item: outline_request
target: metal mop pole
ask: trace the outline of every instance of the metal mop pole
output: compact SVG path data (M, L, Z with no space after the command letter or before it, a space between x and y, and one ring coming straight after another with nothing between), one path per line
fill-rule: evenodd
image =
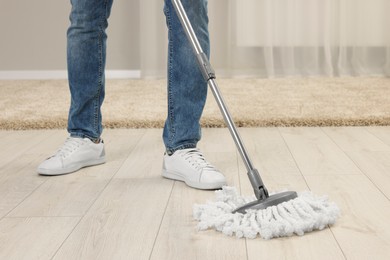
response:
M255 194L259 201L268 197L268 192L258 172L254 167L245 148L234 122L226 106L222 96L215 80L216 78L215 73L197 38L180 0L171 0L184 30L197 58L198 63L203 75L209 86L216 100L220 110L232 136L244 163L247 169L248 175Z

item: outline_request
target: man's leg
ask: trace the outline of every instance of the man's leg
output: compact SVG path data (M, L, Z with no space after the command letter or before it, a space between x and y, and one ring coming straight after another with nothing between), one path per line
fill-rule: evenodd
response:
M165 0L165 6L164 10L166 17L168 32L169 43L168 50L168 116L165 124L163 136L164 142L168 153L172 153L177 150L185 148L194 148L201 137L201 130L199 122L202 114L206 99L207 93L207 85L197 64L196 57L193 51L172 5L171 0ZM209 56L209 38L208 27L207 0L181 0L204 52Z
M200 119L202 114L206 99L207 93L207 85L198 66L195 55L177 16L170 0L165 0L164 12L166 16L168 31L169 44L168 51L168 115L165 124L163 138L166 148L166 154L164 157L163 176L172 179L184 181L188 185L195 188L204 189L213 189L220 188L226 184L225 178L217 169L204 159L202 154L196 146L201 137ZM182 0L183 5L204 52L209 56L209 40L207 6L207 0Z
M105 156L104 145L100 138L102 131L102 127L101 106L104 98L106 47L106 42L107 36L105 32L108 25L107 20L109 16L112 4L112 0L71 0L72 8L70 16L71 24L68 30L67 37L67 56L69 84L71 95L71 103L68 120L68 131L70 134L65 143L54 155L43 162L38 168L38 173L44 175L59 175L73 172L83 167L100 164L105 162Z
M112 4L112 0L71 0L72 6L72 10L70 16L71 24L68 30L67 37L67 56L69 84L71 95L71 103L68 120L68 131L72 137L87 137L91 139L99 139L102 132L102 124L101 107L105 93L105 80L106 42L107 36L105 31L108 25L107 20L109 16Z

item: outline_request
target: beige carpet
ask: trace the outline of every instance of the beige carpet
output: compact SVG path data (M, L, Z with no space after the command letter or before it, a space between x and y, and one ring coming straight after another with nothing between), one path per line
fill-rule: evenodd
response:
M257 126L313 126L390 125L390 78L363 77L353 78L303 78L281 79L218 79L219 85L234 119L238 126L252 127ZM24 129L65 128L70 98L66 80L38 80L26 81L0 81L0 129ZM112 128L122 127L129 128L154 127L162 127L166 116L166 80L108 80L106 86L106 98L103 107L103 120L105 127ZM221 127L225 125L212 95L210 91L201 124L205 127Z

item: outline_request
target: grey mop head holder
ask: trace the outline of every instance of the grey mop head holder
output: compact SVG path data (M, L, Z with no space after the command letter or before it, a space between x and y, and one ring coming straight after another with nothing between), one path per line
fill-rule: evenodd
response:
M286 201L297 198L297 193L294 191L290 191L279 193L269 196L268 192L263 183L261 179L260 175L256 169L252 169L248 171L248 176L255 193L257 200L246 204L234 210L232 213L241 213L245 214L247 210L257 210L264 209L271 206L277 205Z
M207 82L215 98L239 152L248 171L248 177L253 188L257 200L247 204L233 211L233 213L239 212L240 213L244 213L250 209L264 209L270 206L273 206L297 197L297 193L293 191L279 193L269 196L268 192L262 180L258 171L254 168L248 155L238 132L223 99L215 80L215 73L207 57L203 51L185 11L183 6L180 0L171 0L183 28L196 56L200 69L204 78Z
M268 191L265 187L263 182L257 169L250 169L247 174L248 174L248 177L254 190L255 195L258 200L262 200L267 198L269 197L268 192Z

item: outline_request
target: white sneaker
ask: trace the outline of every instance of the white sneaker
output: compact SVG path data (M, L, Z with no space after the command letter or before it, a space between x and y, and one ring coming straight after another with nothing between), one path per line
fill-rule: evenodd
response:
M199 189L217 189L222 188L222 186L226 185L226 181L224 175L217 170L216 168L206 161L199 149L193 148L187 149L177 150L174 154L170 156L165 153L164 157L162 175L163 177L175 180L184 181L188 186Z
M50 157L40 164L37 170L39 174L44 175L60 175L74 172L78 170L83 167L101 164L105 162L105 156L104 143L101 141L97 144L93 142L87 138L80 138L68 137L63 145L54 155Z

